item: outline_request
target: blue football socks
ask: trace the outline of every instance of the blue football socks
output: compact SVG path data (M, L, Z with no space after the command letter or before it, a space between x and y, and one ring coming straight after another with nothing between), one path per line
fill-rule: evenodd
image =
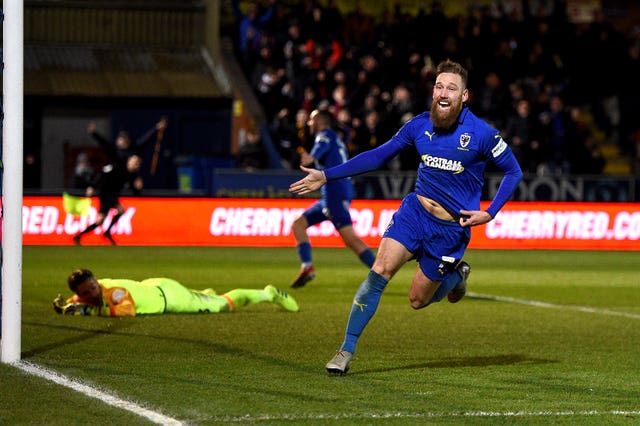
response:
M387 279L373 271L369 271L369 274L359 287L354 298L346 330L345 339L340 350L345 350L351 353L355 352L356 343L362 332L374 314L380 301L382 293L388 283Z
M456 269L449 274L445 278L441 283L439 287L429 302L429 304L437 302L443 299L456 285L462 281L462 277L460 273Z
M359 254L360 259L366 266L370 268L372 267L375 260L375 256L372 250L369 248Z
M302 242L297 245L297 251L300 259L303 264L311 264L312 260L312 255L311 246L309 242Z

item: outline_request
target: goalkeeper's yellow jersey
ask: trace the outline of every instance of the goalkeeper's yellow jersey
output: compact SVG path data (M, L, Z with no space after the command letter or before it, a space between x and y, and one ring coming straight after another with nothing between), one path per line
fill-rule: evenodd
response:
M90 315L109 316L134 316L140 314L163 314L166 308L166 302L164 294L159 285L161 280L157 279L147 280L141 282L125 279L98 279L102 292L103 305L100 307L94 307L89 310ZM72 297L69 301L77 301Z

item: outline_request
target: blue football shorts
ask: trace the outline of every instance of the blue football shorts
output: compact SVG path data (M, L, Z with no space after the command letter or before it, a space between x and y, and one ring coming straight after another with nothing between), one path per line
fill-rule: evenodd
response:
M442 281L449 274L454 272L455 267L462 258L469 242L471 233L468 227L464 228L457 222L444 220L437 218L426 211L417 198L416 194L412 192L404 198L399 208L394 214L390 223L382 237L394 239L403 245L407 250L413 254L424 274L433 281Z
M337 230L348 225L352 225L351 217L349 212L350 200L346 199L328 197L319 200L315 203L303 213L310 227L330 219L336 229Z

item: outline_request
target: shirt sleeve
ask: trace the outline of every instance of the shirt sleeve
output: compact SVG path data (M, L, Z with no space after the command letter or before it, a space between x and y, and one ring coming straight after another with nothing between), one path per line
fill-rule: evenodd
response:
M324 157L330 149L330 141L328 137L324 134L320 134L315 138L313 146L309 154L314 157L317 163L322 164L324 161Z
M513 153L504 140L500 136L497 143L492 149L491 153L493 160L497 167L501 169L505 174L493 199L486 211L494 218L500 210L506 203L516 190L523 176L523 173Z
M399 153L403 149L403 145L395 138L393 138L381 146L361 153L342 164L325 170L325 175L328 180L334 180L361 174L378 169L387 161Z
M102 310L102 315L111 316L135 316L136 314L135 304L129 291L122 287L103 288L103 298L105 305Z

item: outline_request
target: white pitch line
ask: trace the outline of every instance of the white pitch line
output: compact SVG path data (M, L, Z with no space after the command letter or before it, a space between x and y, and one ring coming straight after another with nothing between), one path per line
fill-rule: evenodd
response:
M586 416L635 416L640 415L640 410L622 410L600 411L596 410L582 411L572 411L523 411L491 412L484 411L449 413L368 413L358 414L348 413L331 415L327 414L311 415L305 416L273 415L243 416L232 417L232 416L207 419L214 422L235 423L254 423L260 421L296 421L331 420L394 419L428 419L451 418L488 418L492 417L496 418L501 417L507 418L512 417L563 417Z
M115 396L87 385L81 383L56 372L26 361L19 361L11 364L29 374L37 376L74 390L83 394L91 398L97 399L111 406L125 410L142 417L146 418L154 423L162 425L181 426L183 422L142 407L130 401L123 400Z
M640 314L637 314L590 307L585 306L565 305L556 304L533 300L514 298L510 297L489 295L470 292L468 291L467 296L472 298L497 301L503 302L514 303L538 307L569 310L606 315L624 317L634 319L640 319Z

